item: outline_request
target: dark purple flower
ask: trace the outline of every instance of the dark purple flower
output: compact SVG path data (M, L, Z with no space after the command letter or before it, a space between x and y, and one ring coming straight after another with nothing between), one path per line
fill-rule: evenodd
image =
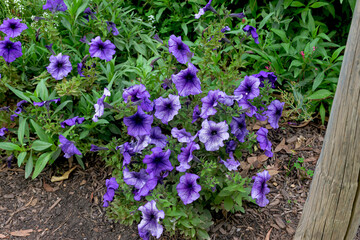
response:
M171 87L172 83L172 80L168 78L165 78L163 81L163 83L161 85L164 90L171 89L172 89L172 85Z
M155 147L150 151L152 151L152 155L146 155L143 161L147 166L146 172L152 176L160 176L160 173L164 171L172 171L173 167L169 159L171 152L168 148L164 153L160 147Z
M226 26L220 30L222 31L220 32L225 33L227 31L231 31L230 27L228 26Z
M104 92L101 98L98 99L96 104L94 104L95 112L95 113L92 119L95 122L97 122L99 117L100 117L104 114L104 110L105 106L104 105L104 101L105 97L110 96L112 96L111 95L110 91L106 88L104 88Z
M176 127L171 130L171 132L172 136L178 140L180 142L185 143L189 143L193 141L194 141L197 136L197 134L194 136L193 136L184 129L178 130Z
M256 119L260 121L266 121L267 117L265 114L264 116L265 112L259 112L264 110L264 107L259 107L259 108L255 114Z
M29 102L25 101L27 100L22 100L17 103L17 107L22 108L22 105Z
M14 112L16 113L10 116L10 120L13 121L14 121L16 116L17 118L19 114L24 110L22 105L25 103L27 103L27 101L25 100L21 100L21 101L17 103L17 108Z
M247 136L249 132L246 127L245 114L243 114L238 117L232 117L232 120L230 124L231 129L231 133L241 142L245 142L245 136Z
M217 111L215 108L216 107L218 103L217 104L218 99L226 95L225 93L219 90L210 90L208 93L208 95L201 99L202 105L200 117L206 119L210 116L213 115L215 115Z
M175 35L171 35L169 40L168 42L169 48L169 52L173 54L179 63L185 64L185 63L189 61L188 56L188 54L191 54L191 52L189 48L186 44L182 42L181 36L177 37Z
M153 122L153 117L154 116L145 114L141 108L138 108L137 112L132 116L124 118L124 123L128 128L127 127L128 133L129 135L135 137L143 135L150 135L151 125Z
M133 186L137 189L141 189L146 183L149 178L149 177L148 173L147 175L145 169L140 169L140 172L130 172L126 166L123 171L123 178L125 183L129 185Z
M241 95L237 95L231 96L224 94L226 93L221 92L220 96L217 101L227 106L232 106L234 103L234 101L238 102L244 97Z
M10 120L13 121L15 121L15 117L19 117L18 116L17 114L14 114L10 116Z
M199 105L196 105L193 112L192 119L193 119L192 122L193 124L200 116L200 112L201 114L199 107Z
M124 159L123 164L123 166L127 166L131 161L131 157L135 155L134 148L133 144L131 144L127 142L124 143L124 144L117 147L116 146L116 150L120 149L120 151L123 155Z
M89 17L90 14L91 18L92 19L97 19L95 15L95 12L92 12L89 6L88 9L87 7L84 11L84 15L83 16L89 23L90 18Z
M59 140L61 144L59 145L64 153L65 153L64 157L67 158L69 158L75 154L80 155L82 155L82 153L78 150L74 144L74 142L67 140L63 135L59 135Z
M270 178L271 177L268 171L266 170L262 171L264 172L259 173L258 172L256 177L255 175L252 179L254 180L254 183L251 192L251 197L254 199L256 199L256 203L261 207L265 207L269 202L269 201L266 197L266 193L267 195L270 191L267 184L266 183Z
M26 24L20 22L23 20L19 19L12 19L6 18L8 19L4 20L2 25L0 25L0 31L4 32L7 36L8 37L14 38L20 35L22 31L28 28Z
M264 87L264 83L267 79L268 80L270 84L271 82L271 87L274 88L275 88L275 82L277 81L277 77L273 72L269 72L261 71L257 74L251 75L253 76L260 79L260 83L259 87Z
M167 136L163 134L162 135L161 128L159 127L153 127L150 132L150 144L153 144L157 146L157 147L164 148L167 144Z
M225 121L217 123L216 123L212 121L208 121L207 119L202 122L202 128L199 132L199 138L202 143L204 143L205 147L207 151L214 151L219 150L219 148L224 146L224 145L223 141L228 139L229 137L228 130L228 126Z
M228 16L233 17L241 18L241 19L245 17L245 14L243 13L233 13Z
M155 117L156 117L161 120L163 124L166 124L173 119L175 115L177 115L181 107L179 96L169 94L168 98L159 97L159 98L154 101L155 105Z
M230 171L236 171L237 169L240 165L240 163L234 159L233 152L230 152L229 157L231 158L226 160L228 161L225 161L221 159L220 162L220 163L224 164L226 168Z
M91 40L89 51L91 57L97 57L103 60L110 61L115 53L115 46L116 45L112 44L110 40L107 40L104 42L103 43L99 35L96 38Z
M65 4L63 0L47 0L46 4L44 5L43 6L43 10L47 10L48 8L48 10L53 12L58 11L65 11L67 10L67 6Z
M198 175L189 173L184 173L186 174L180 177L180 181L176 188L179 196L185 205L189 204L193 202L199 198L200 196L199 192L201 191L201 187L196 181L199 177Z
M199 150L200 148L199 144L198 144L194 142L189 142L186 147L182 147L181 150L182 151L178 156L178 161L180 162L180 166L176 167L176 170L180 172L184 172L188 169L190 168L189 162L193 159L193 157L192 152L195 150Z
M243 111L244 110L246 111L245 114L250 117L251 117L255 114L258 112L256 112L257 110L256 106L252 105L249 101L245 99L241 99L238 103L239 107L241 107Z
M62 53L60 53L56 56L50 56L50 62L49 66L46 67L48 71L56 80L60 80L67 76L71 71L72 70L72 66L70 61L69 60L69 56L65 55L63 57Z
M5 127L4 127L0 129L0 135L1 137L5 135L5 132L8 132L8 129Z
M116 29L116 24L113 22L107 21L107 29L110 33L111 31L114 36L120 35L119 34L119 32L117 28Z
M259 96L260 92L259 88L260 82L261 81L257 78L252 76L245 76L245 78L241 83L238 88L234 91L234 95L238 95L238 96L242 95L243 97L243 99L252 99L258 96Z
M104 196L103 199L103 203L104 201L103 207L108 207L110 202L113 200L115 193L115 189L116 191L119 187L119 184L117 182L115 177L113 177L109 179L106 179L106 183L107 191Z
M163 227L159 222L160 219L164 219L165 215L163 210L159 210L157 209L155 200L151 200L153 201L147 203L143 206L139 207L138 210L142 212L142 219L138 226L139 235L144 239L145 239L151 235L159 239L163 231Z
M134 145L133 150L136 153L141 153L141 151L147 147L150 143L151 140L149 135L141 135L136 137L136 142L132 145Z
M273 154L271 151L272 143L270 141L267 137L268 131L266 128L261 127L257 132L256 134L257 136L257 141L259 142L261 150L265 150L265 155L272 158Z
M199 19L206 11L211 11L215 13L216 15L217 13L216 11L211 5L212 0L208 0L210 1L205 5L206 6L200 9L198 14L195 14L195 19Z
M80 40L80 42L85 43L90 45L90 42L87 40L86 36L82 36L84 37L80 38L79 42Z
M135 193L134 198L136 201L140 201L142 196L143 197L148 196L153 189L157 186L159 179L159 177L155 176L149 176L149 178L146 182L144 186L139 189L133 192Z
M101 147L91 144L91 149L90 150L91 152L95 152L105 150L109 150L109 149L105 147Z
M256 31L256 28L253 27L249 25L246 25L243 29L243 31L247 32L248 37L251 34L254 39L255 43L258 44L259 44L258 35Z
M39 102L33 102L34 107L35 106L39 106L40 107L44 106L44 105L48 108L51 102L55 102L57 105L58 101L59 103L61 99L59 98L55 99Z
M8 168L12 168L12 161L14 157L14 155L12 154L6 159L7 165Z
M10 37L5 37L3 41L0 41L0 56L2 56L6 62L10 63L11 62L15 61L15 60L23 55L20 41L14 42L10 41L9 38Z
M130 98L131 102L135 103L141 107L143 111L144 111L148 112L153 110L153 106L150 100L149 101L150 95L143 84L138 84L140 85L135 85L130 87L126 89L124 89L123 96L124 102L127 104Z
M189 63L187 69L183 70L181 70L178 74L174 75L173 73L172 78L180 97L181 96L196 95L202 92L201 89L201 84L200 80L196 75L198 71L198 70L193 64Z
M163 40L161 40L158 34L155 34L153 38L157 41L163 44Z
M66 125L71 126L75 126L73 125L84 123L82 122L86 119L81 117L76 116L76 117L71 118L67 119L66 120L61 122L60 124L63 129L64 127L65 129Z
M78 73L81 77L85 77L83 74L83 70L85 67L82 63L78 63L77 65L77 69Z
M229 140L231 141L226 142L226 153L228 153L228 154L235 151L237 146L237 142L233 140ZM231 124L230 125L231 127Z
M283 103L278 100L275 100L270 103L270 104L267 111L265 111L266 116L268 116L268 121L271 126L271 127L275 129L279 127L278 122L282 114L283 108L285 103L283 101Z

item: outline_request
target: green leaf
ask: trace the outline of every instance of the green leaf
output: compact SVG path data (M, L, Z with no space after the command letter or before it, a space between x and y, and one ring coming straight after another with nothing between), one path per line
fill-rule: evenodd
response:
M54 115L65 107L68 103L73 102L70 100L68 100L64 102L59 105L56 109L53 114Z
M27 154L27 152L22 152L18 155L17 160L17 161L19 168L21 166Z
M210 240L210 237L208 233L206 233L208 232L202 229L195 229L197 230L196 233L197 237L202 240Z
M88 130L84 130L86 131L81 132L80 137L80 139L83 139L89 135L90 131Z
M330 3L324 2L316 2L311 5L309 6L312 8L319 8L325 6L326 6Z
M80 14L83 13L87 6L89 2L89 0L85 0L83 4L78 8L76 14L75 19L77 19Z
M303 65L303 63L298 60L293 60L290 65L289 68L289 70L292 66L296 67L299 67Z
M37 159L34 171L32 177L32 179L35 179L41 172L45 167L47 163L50 159L53 152L48 152L44 153Z
M320 112L321 119L322 123L323 126L325 122L325 113L326 115L325 109L323 103L321 103L319 112Z
M293 7L301 7L306 6L304 4L298 1L293 1L290 6Z
M20 147L17 145L13 143L7 142L0 142L0 149L12 151L21 151L21 147Z
M317 36L330 42L331 42L331 40L325 33L321 33Z
M85 169L85 166L82 160L82 157L78 155L75 155L75 156L77 160L77 161L82 168L83 169Z
M289 41L286 36L286 34L284 30L280 29L271 28L271 32L272 31L281 38L283 42L289 42Z
M331 60L329 61L333 62L339 55L343 50L344 48L345 50L345 46L341 46L343 47L339 47L337 50L336 49L332 55Z
M22 117L20 117L19 120L18 138L20 143L21 143L22 146L23 144L23 142L25 133L26 123L27 119L25 117L25 119Z
M32 152L30 152L30 155L28 160L27 161L25 168L25 178L27 179L30 175L33 169L33 165Z
M25 100L29 102L30 103L32 102L30 98L24 95L24 93L12 87L6 83L4 84L17 96L23 100Z
M188 31L188 29L186 23L182 23L181 26L183 30L185 35L187 35Z
M324 79L324 71L323 71L317 75L313 83L312 90L313 91L315 91L317 87L321 84Z
M31 119L30 120L30 121L35 130L35 131L37 135L40 139L41 140L47 142L49 138L48 137L43 130L36 122Z
M231 197L227 197L226 199L225 197L224 204L224 208L228 211L229 211L233 208L234 204L233 199Z
M46 79L42 79L38 84L36 88L36 92L37 92L39 97L44 101L48 99L48 90L45 84Z
M320 89L322 90L319 90L315 92L308 97L307 98L308 100L323 99L328 97L332 95L333 93L328 90L324 89Z
M268 22L269 18L276 12L272 12L266 16L260 23L258 27L258 29L262 29L264 25Z
M158 13L157 13L155 18L157 22L158 21L159 21L160 18L162 14L166 8L164 7L165 8L160 8L162 9L158 10Z
M52 146L54 144L46 142L38 140L37 140L33 142L31 149L35 150L36 151L42 151Z

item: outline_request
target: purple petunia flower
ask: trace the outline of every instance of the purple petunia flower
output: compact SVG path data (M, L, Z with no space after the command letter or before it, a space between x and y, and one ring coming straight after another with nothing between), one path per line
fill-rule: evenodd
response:
M178 161L180 162L180 166L176 167L176 170L180 172L184 172L188 169L190 168L189 162L193 159L193 157L192 152L195 150L199 150L200 148L199 144L198 144L194 142L189 142L185 148L183 147L181 148L181 152L178 156Z
M270 103L270 104L267 111L265 111L266 116L268 116L268 121L272 128L273 127L275 129L279 127L278 122L282 114L283 108L285 103L278 100L275 100Z
M89 7L84 10L84 14L83 16L89 23L89 19L90 21L89 14L91 17L91 19L97 19L95 15L95 12L92 12L90 7Z
M143 111L144 111L148 112L153 110L153 106L150 100L149 101L150 95L148 91L147 91L145 86L143 84L139 84L130 87L126 89L124 89L123 96L122 94L125 103L129 103L128 102L130 98L131 102L135 103L141 107Z
M266 121L267 117L266 115L265 114L264 116L265 112L261 112L259 111L264 111L264 107L259 107L259 108L255 114L256 119L260 121Z
M217 100L227 94L219 90L210 90L208 93L208 95L202 98L201 101L203 104L201 110L201 112L200 117L206 119L210 116L213 115L215 115L217 111L215 108L217 105Z
M123 178L125 183L129 185L133 186L137 189L141 189L146 183L149 178L149 177L148 173L147 175L145 169L140 169L140 172L130 172L126 166L123 171Z
M2 56L7 63L9 63L15 61L15 60L23 55L20 41L14 42L10 41L9 38L10 37L5 37L3 41L0 41L0 56Z
M148 239L148 238L150 234L159 239L163 231L163 227L159 222L160 219L164 219L165 215L163 210L159 210L157 209L155 200L151 200L153 201L147 203L143 206L139 207L138 210L142 212L142 219L138 226L139 235L144 239Z
M184 64L189 61L188 57L191 53L190 49L189 48L186 44L182 42L181 36L177 37L175 35L171 35L169 41L168 40L169 52L172 53L174 55L178 62Z
M13 121L14 121L16 116L17 118L19 114L24 110L22 105L25 103L29 103L25 100L21 100L21 101L17 103L17 108L14 112L16 113L10 116L10 120Z
M136 153L141 153L141 151L145 149L150 143L151 139L149 135L140 135L142 136L137 136L136 139L136 143L134 143L133 151Z
M270 141L267 137L268 131L266 128L261 127L257 132L256 134L257 136L257 141L259 142L261 150L265 150L265 155L272 158L273 154L271 151L272 143Z
M144 186L139 189L138 188L135 192L134 190L134 200L139 201L141 200L141 197L144 197L149 195L152 190L156 187L160 178L158 177L153 176L149 176L149 178L146 182Z
M160 147L155 147L150 151L152 151L152 155L146 155L143 161L147 166L146 172L152 176L160 176L160 173L164 171L172 171L173 167L169 159L171 152L168 148L164 153Z
M35 106L37 106L41 107L45 105L46 108L49 108L51 102L57 103L56 104L60 102L61 99L59 98L55 99L39 102L33 102L34 107Z
M201 187L196 181L199 177L198 175L189 173L184 173L186 174L180 177L180 181L176 188L179 196L185 205L189 204L193 202L199 198L200 196L199 192L201 191Z
M8 129L5 127L4 127L0 129L0 137L3 137L5 134L5 132L8 132Z
M264 172L259 173L258 172L256 177L255 175L252 179L254 180L254 183L251 192L251 197L254 199L256 199L256 203L261 207L265 207L269 202L269 201L266 197L266 193L267 195L270 191L267 184L266 183L270 178L271 177L268 171L266 170L262 171Z
M275 88L275 83L277 80L277 76L273 73L275 72L269 72L261 71L257 74L251 75L253 76L260 79L260 83L259 87L264 87L264 83L267 79L271 84L271 87L274 88Z
M253 27L249 25L246 25L243 29L243 31L247 32L247 36L249 36L251 34L254 39L255 43L258 44L259 44L258 35L256 31L256 28Z
M64 157L67 158L69 158L75 154L78 155L82 155L82 153L78 150L74 144L74 142L67 140L63 135L59 135L59 140L61 144L59 145L64 153L65 153Z
M161 128L159 127L152 127L150 131L150 144L154 144L155 145L158 147L163 148L167 145L167 136L163 134L162 135Z
M245 17L245 14L243 13L233 13L228 16L232 17L241 18L241 19Z
M231 140L225 143L226 145L226 153L228 153L228 154L235 151L237 146L237 142L233 140ZM231 127L231 124L230 125Z
M228 161L225 161L221 159L220 162L220 163L224 164L226 168L230 171L236 171L237 169L240 165L240 163L234 159L233 152L230 152L229 157L231 158L226 160Z
M163 124L166 124L173 119L175 115L177 115L181 106L179 98L179 96L169 94L168 98L167 98L160 97L154 101L155 103L155 108L156 110L154 116L161 120Z
M163 40L161 40L158 34L155 34L153 37L154 39L162 44L163 44Z
M246 127L245 114L243 114L238 117L232 117L232 120L230 124L231 129L231 133L241 142L245 142L245 136L247 136L249 132Z
M109 179L106 179L106 183L107 191L103 197L103 203L104 201L103 207L108 207L110 202L113 200L115 193L115 189L116 191L119 187L119 184L117 182L115 177L113 177Z
M173 73L172 78L180 97L181 96L196 95L202 92L201 89L201 84L200 80L196 75L198 71L198 70L193 64L189 63L187 69L183 70L181 70L178 74L174 75Z
M56 80L60 80L67 76L71 71L72 70L72 66L70 61L69 60L69 56L65 55L63 57L62 53L60 53L56 56L52 55L49 60L50 60L50 62L49 66L46 67L48 71Z
M2 25L0 25L0 31L4 32L7 36L8 37L14 38L20 35L22 31L28 28L26 24L20 22L23 20L19 19L12 19L6 18L8 19L4 20Z
M243 99L252 99L258 96L259 96L260 92L259 88L260 82L261 81L257 78L252 76L245 76L245 78L241 83L238 88L234 91L234 95L243 95Z
M236 100L236 102L239 102L243 97L240 93L240 95L229 96L222 92L221 92L220 96L217 101L227 106L232 106Z
M46 4L44 5L43 6L43 10L47 10L48 8L48 10L53 12L58 11L65 11L67 10L67 6L65 4L63 0L47 0Z
M204 6L206 7L201 8L199 11L199 13L195 14L195 19L199 19L206 11L211 11L215 13L216 15L217 13L216 11L211 5L212 0L208 0L210 1Z
M201 114L199 107L199 105L196 105L193 112L192 119L193 119L192 122L193 124L200 116L200 112Z
M228 26L226 26L220 30L222 31L220 32L225 33L227 31L231 31L230 27Z
M119 34L119 32L117 28L116 29L116 24L113 22L109 21L105 22L107 23L107 29L110 33L111 31L114 36L120 35Z
M242 110L246 110L245 114L250 117L251 117L258 112L256 112L257 110L256 106L252 105L248 100L242 99L238 102L238 104L240 108L241 106Z
M120 151L123 155L124 158L123 165L124 166L128 165L131 161L131 157L135 155L134 148L133 144L126 142L125 143L117 147L116 146L116 150L120 149Z
M145 114L141 108L138 108L136 113L132 116L123 118L124 124L127 126L128 134L134 137L140 136L143 135L150 135L151 125L153 122L153 116Z
M178 130L176 127L171 130L171 132L172 136L178 140L180 142L185 143L189 143L193 141L194 141L198 134L197 134L194 136L193 136L184 129Z
M97 57L103 60L110 61L115 53L115 46L116 45L112 44L110 40L107 40L104 42L103 43L99 35L96 38L91 40L89 51L91 57Z
M109 150L109 149L105 147L101 147L91 144L91 149L90 150L91 152L95 152L105 150Z
M85 119L83 117L75 116L75 117L68 119L60 123L61 127L64 128L67 126L65 125L72 126L77 124L81 124Z
M216 123L212 121L208 121L207 119L202 122L202 128L199 132L199 138L202 143L204 143L205 147L207 151L214 151L219 150L220 147L224 146L224 145L223 141L229 138L228 130L228 126L225 121L217 123Z
M106 88L104 88L104 92L101 98L98 99L96 104L94 104L95 112L95 113L92 119L95 122L97 122L99 117L100 117L104 114L104 110L105 106L104 105L104 101L105 97L110 96L112 96L111 95L110 91Z

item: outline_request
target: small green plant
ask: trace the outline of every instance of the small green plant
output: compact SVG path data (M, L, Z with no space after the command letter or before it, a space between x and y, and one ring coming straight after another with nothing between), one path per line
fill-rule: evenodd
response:
M288 165L288 169L287 176L289 175L291 171L295 168L300 171L300 175L301 174L303 178L304 177L302 173L304 173L305 171L306 176L311 178L312 177L314 173L313 170L308 169L308 170L303 166L304 160L304 158L300 158L300 156L295 163L290 168L291 156Z

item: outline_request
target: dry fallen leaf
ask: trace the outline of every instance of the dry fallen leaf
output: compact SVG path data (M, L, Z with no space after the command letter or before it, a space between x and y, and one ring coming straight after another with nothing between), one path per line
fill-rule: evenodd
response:
M77 166L75 166L66 172L61 176L60 177L54 176L51 178L51 182L62 181L68 179L70 174Z
M259 161L261 163L267 160L269 157L264 154L262 155L261 155L257 157L257 161Z
M306 139L301 135L297 138L297 141L295 145L295 149L296 149L300 148L303 143L304 143Z
M1 234L0 234L0 239L8 238L6 237L8 236Z
M265 240L270 240L270 238L271 232L273 228L271 228L268 232L265 238Z
M288 125L291 127L300 128L305 126L309 124L310 123L310 119L309 121L305 121L302 123L298 125Z
M22 237L30 236L30 233L33 232L33 229L29 229L25 230L21 230L12 232L9 233L13 236Z
M253 157L248 157L247 160L249 164L252 164L256 162L257 160L257 156Z
M44 182L46 181L43 182L43 186L45 190L45 191L50 192L54 192L55 191L54 188L53 188L48 184Z
M281 151L281 150L286 148L287 147L285 143L285 138L283 138L281 142L277 146L274 151L275 153Z
M270 176L273 176L279 173L278 168L277 168L273 165L268 165L266 168L267 171L269 172Z
M304 160L304 162L316 162L318 159L318 157L313 157L315 156L311 157L310 157Z

